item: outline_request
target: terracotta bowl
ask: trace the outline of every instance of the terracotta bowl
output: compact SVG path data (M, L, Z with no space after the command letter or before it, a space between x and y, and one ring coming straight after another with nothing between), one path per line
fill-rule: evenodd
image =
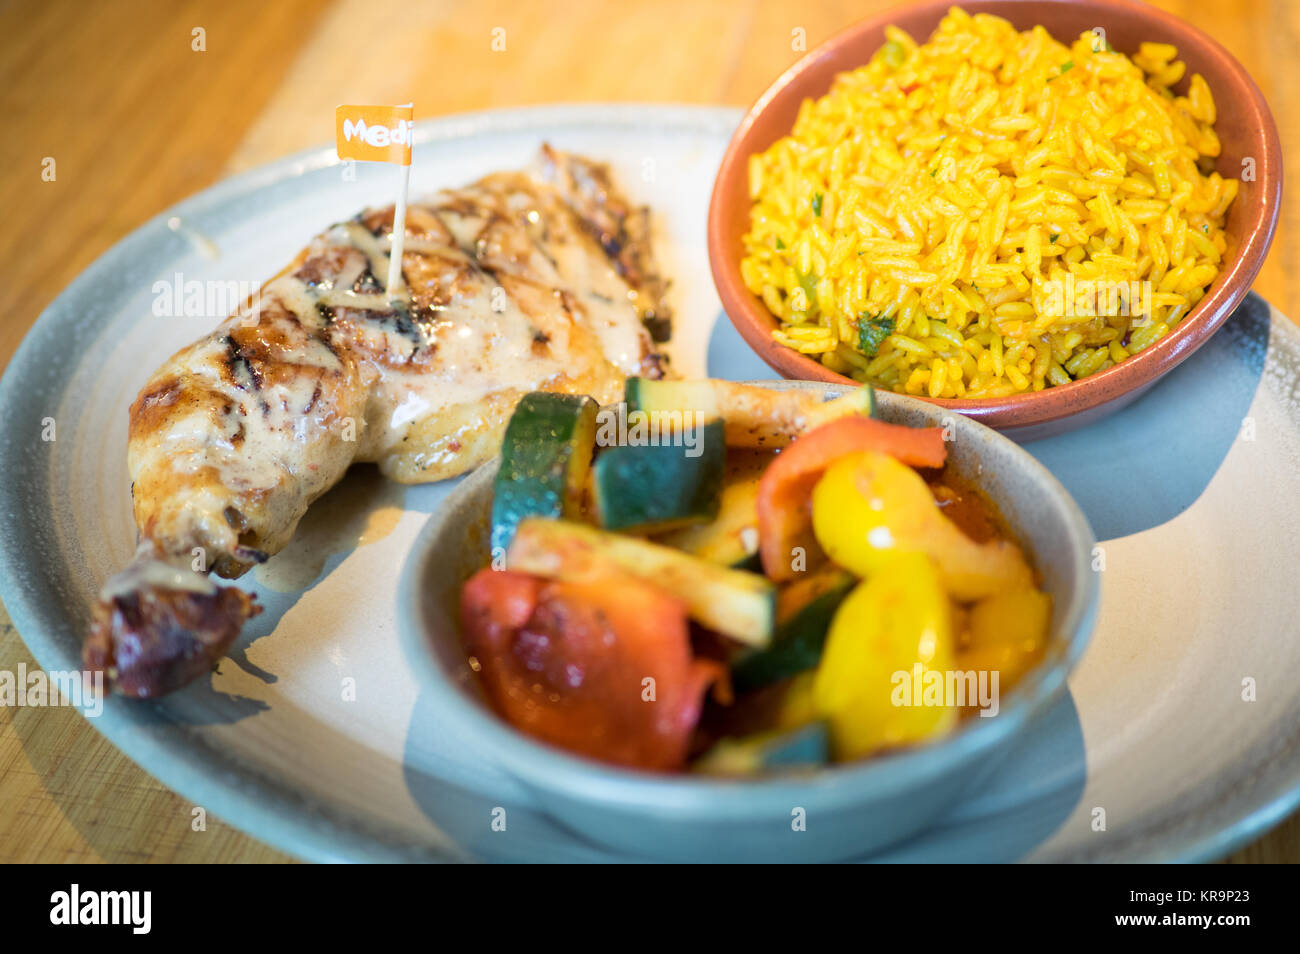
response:
M1214 40L1199 29L1157 9L1129 0L971 0L960 4L966 11L994 13L1024 30L1040 23L1066 44L1085 31L1101 26L1114 48L1132 55L1143 40L1173 43L1189 70L1204 76L1216 100L1222 152L1216 168L1224 177L1241 178L1244 157L1255 158L1255 181L1243 182L1225 223L1228 246L1222 271L1203 299L1171 333L1123 363L1079 381L1033 393L983 400L932 400L1025 441L1087 424L1128 404L1207 341L1245 297L1266 256L1278 221L1283 173L1277 126L1261 93L1239 62ZM748 111L725 152L714 188L708 218L708 245L712 273L724 308L741 335L767 363L786 377L850 384L849 379L776 342L770 335L777 323L760 299L749 291L741 278L742 238L749 228L748 159L791 131L802 101L826 94L835 75L866 63L883 42L885 25L895 24L923 42L954 3L942 0L895 9L855 25L812 51L779 77Z

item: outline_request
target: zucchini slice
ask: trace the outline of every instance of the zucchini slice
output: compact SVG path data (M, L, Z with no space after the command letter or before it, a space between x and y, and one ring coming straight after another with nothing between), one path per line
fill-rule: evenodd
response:
M727 446L772 449L786 446L807 429L850 414L873 415L875 408L874 390L868 385L864 385L839 398L824 403L815 392L791 389L780 390L715 379L688 382L629 378L624 389L629 411L678 412L690 409L709 415L719 416L724 420Z
M593 467L593 496L599 524L606 529L635 533L652 533L713 520L718 514L726 465L726 449L722 422L714 420L701 426L688 426L673 437L689 437L689 446L683 443L629 444L601 449Z
M529 517L520 523L506 554L507 568L550 578L582 580L599 575L602 566L612 565L656 584L683 600L690 615L706 627L750 646L765 647L772 637L776 608L776 587L758 574L722 567L674 549L641 539L608 532L578 523Z
M520 520L528 516L577 517L595 443L597 404L589 397L547 392L531 392L521 399L509 422L503 439L500 468L495 479L491 521L491 548L507 548Z
M854 415L872 417L876 416L877 404L874 388L867 383L844 395L817 405L808 412L804 429L809 430L843 417Z
M830 567L784 587L778 595L777 627L770 645L763 649L746 652L733 661L731 671L733 685L737 692L745 692L770 685L815 667L819 664L829 627L837 609L857 581L852 575L838 568Z
M712 379L679 380L650 379L630 376L625 383L624 397L629 415L637 411L668 414L690 410L702 415L707 422L721 417L716 394L716 386L718 382Z

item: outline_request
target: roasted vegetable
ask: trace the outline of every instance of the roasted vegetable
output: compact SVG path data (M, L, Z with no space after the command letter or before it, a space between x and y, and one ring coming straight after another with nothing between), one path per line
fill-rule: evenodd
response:
M719 663L693 659L684 604L673 595L637 578L606 569L605 575L577 581L549 581L509 571L481 570L463 586L461 607L463 636L492 705L512 724L533 736L575 752L622 765L655 770L682 769L707 686L723 673Z
M804 421L804 430L809 431L844 417L857 416L870 417L875 415L877 409L875 392L871 385L863 385L839 397L816 405L809 410Z
M521 399L508 424L503 440L500 466L495 480L491 522L491 545L494 549L507 547L520 520L529 515L552 517L576 516L594 448L597 406L589 397L534 391Z
M775 721L775 728L789 730L801 727L816 721L820 718L814 703L813 690L816 679L816 670L809 670L794 677L785 684L783 697Z
M873 414L875 406L874 391L867 384L835 400L824 403L816 393L794 388L776 389L714 379L688 382L629 378L624 392L630 414L637 410L677 414L691 409L710 417L717 416L724 420L727 446L766 449L785 447L807 430L843 416Z
M860 758L942 736L973 706L990 706L1044 655L1052 603L987 499L953 475L936 473L947 461L943 429L896 426L874 418L875 394L868 386L824 403L802 389L775 390L723 381L656 381L634 378L626 382L626 418L614 443L588 400L529 394L508 430L493 516L493 542L508 541L505 570L481 571L462 589L463 629L491 702L511 723L545 741L610 762L650 769L680 770L694 751L698 772L746 777Z
M954 644L948 598L928 557L916 553L903 555L852 591L837 610L813 684L814 711L830 723L833 751L837 760L862 757L887 748L917 742L947 731L956 721L959 710L944 703L913 705L912 684L919 679L923 686L928 674L942 677L954 669Z
M655 444L622 445L603 449L597 457L593 474L594 500L599 523L603 528L633 533L653 533L693 524L705 523L717 517L722 496L726 452L722 422L715 420L706 424L687 424L676 437L683 439L676 444L662 440Z
M852 416L839 419L808 432L779 454L762 478L757 506L762 564L765 573L775 581L794 579L820 552L811 528L810 495L827 467L841 457L866 450L877 450L895 456L905 464L921 467L941 467L946 459L946 449L941 428L916 429L886 423L870 418Z
M631 377L626 380L624 395L629 416L638 412L653 414L680 415L690 411L702 418L705 422L721 418L715 388L716 382L710 379L684 381Z
M550 578L579 581L601 576L602 569L613 566L649 581L681 596L691 616L708 628L750 646L766 646L772 638L775 614L775 587L758 574L722 567L666 546L572 522L530 518L521 523L506 556L508 568Z
M820 660L827 633L836 610L856 581L851 575L837 568L829 567L787 585L778 594L777 625L771 646L747 652L732 662L732 683L737 692L743 692L773 684L807 670L815 668Z
M817 542L835 563L867 579L893 563L900 554L925 553L936 563L945 590L958 600L977 600L997 593L1033 588L1033 575L1018 546L1001 538L978 545L941 513L927 484L917 473L887 454L870 451L840 458L822 475L813 493L813 521Z
M753 452L738 451L731 455L716 517L705 524L683 528L658 537L656 541L718 564L744 569L757 570L758 535L756 503L762 471L771 459L770 455Z
M1048 594L1032 589L1018 589L989 597L974 604L967 615L967 626L959 652L960 664L963 669L998 672L1001 686L1010 686L1041 660L1046 647L1052 602Z

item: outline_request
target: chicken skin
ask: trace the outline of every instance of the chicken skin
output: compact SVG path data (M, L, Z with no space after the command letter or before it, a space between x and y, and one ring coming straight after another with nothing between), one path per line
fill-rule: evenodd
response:
M392 207L369 211L325 231L213 333L181 350L152 375L130 408L128 463L140 548L132 565L105 584L83 652L86 668L105 672L119 693L150 698L176 689L209 670L236 639L245 620L260 610L248 594L215 584L207 574L236 578L285 547L309 505L340 480L352 462L373 462L390 478L407 484L436 481L464 473L494 456L513 406L527 391L548 390L587 394L604 404L619 401L626 376L667 373L656 344L667 337L670 315L650 244L648 211L624 200L603 165L545 147L530 170L498 174L408 205L400 289L386 289L394 214Z

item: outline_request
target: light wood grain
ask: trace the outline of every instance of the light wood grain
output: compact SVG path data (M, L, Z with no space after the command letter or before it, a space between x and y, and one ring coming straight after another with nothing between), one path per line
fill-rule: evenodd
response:
M0 290L0 367L7 362L37 315L76 274L117 240L164 208L232 172L329 140L337 102L415 102L418 117L563 100L749 104L778 73L823 38L898 0L651 0L630 3L572 0L559 4L494 0L278 0L274 3L34 0L0 6L0 80L7 131L0 139L0 260L6 263ZM278 861L286 857L211 817L204 832L191 830L191 807L130 763L71 709L0 709L0 861ZM1268 98L1281 129L1284 155L1300 155L1300 4L1277 0L1160 0L1157 5L1206 27L1245 63ZM1300 228L1300 202L1286 201L1277 239L1255 288L1289 315L1300 319L1300 254L1290 239ZM1300 820L1293 818L1231 861L1300 861ZM0 609L0 670L35 664ZM41 181L42 160L51 155L57 162L57 181ZM193 28L206 29L206 52L191 50ZM493 51L494 30L504 30L505 50Z

